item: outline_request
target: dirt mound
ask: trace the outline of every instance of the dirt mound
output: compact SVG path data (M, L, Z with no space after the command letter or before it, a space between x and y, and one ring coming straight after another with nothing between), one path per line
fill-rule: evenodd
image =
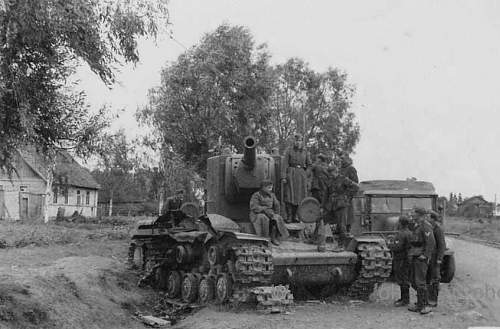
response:
M83 328L87 329L96 328L143 328L145 327L131 316L137 309L145 309L149 307L146 301L154 299L153 293L148 290L136 288L137 276L132 272L128 271L123 263L109 258L94 256L87 257L67 257L59 259L49 266L33 268L14 269L10 271L2 270L0 289L0 328L4 325L8 328Z

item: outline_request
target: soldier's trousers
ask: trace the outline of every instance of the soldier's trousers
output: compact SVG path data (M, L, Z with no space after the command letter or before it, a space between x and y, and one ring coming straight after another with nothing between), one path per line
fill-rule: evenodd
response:
M412 287L416 290L421 289L427 291L427 280L428 264L426 260L419 260L417 256L412 257L412 262L410 270L410 278Z
M399 285L403 287L408 287L409 289L410 283L410 265L407 257L406 256L402 257L397 257L396 255L393 259L393 271L395 282Z
M440 264L437 263L437 258L433 256L429 265L427 276L427 280L429 295L429 300L430 300L437 303L438 296L439 292L439 285L441 277L440 270Z
M334 224L335 226L335 233L341 234L345 234L346 230L347 217L348 213L348 207L343 207L332 211L330 211L326 214L325 219L325 223L330 224Z
M252 222L256 235L268 238L270 235L270 220L268 216L264 214L257 214Z

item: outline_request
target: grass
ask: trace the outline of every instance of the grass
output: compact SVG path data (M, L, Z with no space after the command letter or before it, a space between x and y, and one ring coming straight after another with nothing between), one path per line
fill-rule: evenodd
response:
M132 218L124 217L111 217L100 220L95 218L85 219L81 218L74 222L60 221L59 222L51 221L49 223L37 222L24 222L20 221L12 222L0 222L0 246L14 248L20 248L29 246L33 246L37 247L55 245L64 245L78 242L84 240L125 240L129 238L131 231L134 227L137 221L145 218L137 217Z
M445 224L445 231L457 233L475 238L496 242L500 242L500 219L490 218L487 219L483 218L474 218L452 217L447 217Z

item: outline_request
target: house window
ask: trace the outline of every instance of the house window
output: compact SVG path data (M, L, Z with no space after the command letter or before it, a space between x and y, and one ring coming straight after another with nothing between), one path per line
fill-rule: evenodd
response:
M89 205L90 203L90 191L87 191L86 194L86 205Z
M53 202L55 205L58 201L58 188L57 186L53 186Z
M77 205L80 205L81 203L81 194L80 190L77 190Z
M28 186L26 185L21 185L20 187L20 191L23 192L27 192L28 190Z
M64 190L64 203L67 204L68 204L69 200L69 198L68 187L65 187Z

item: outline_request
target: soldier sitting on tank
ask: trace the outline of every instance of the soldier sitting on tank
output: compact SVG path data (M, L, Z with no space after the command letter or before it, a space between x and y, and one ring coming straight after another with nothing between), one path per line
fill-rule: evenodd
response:
M167 198L165 203L162 208L160 219L161 222L169 222L175 226L179 223L178 222L183 216L180 210L184 200L184 189L178 189L175 194L175 195Z
M280 239L288 237L288 232L282 217L279 215L280 211L280 204L272 190L273 190L273 183L269 180L263 180L260 185L260 190L253 194L250 201L250 219L257 235L269 238L270 236L272 244L279 245L280 243Z
M393 240L389 244L389 248L391 249L393 256L393 272L396 283L400 286L400 298L393 304L396 306L405 306L409 304L410 294L409 296L410 280L409 275L410 263L408 259L408 252L410 248L410 239L412 234L409 228L410 218L404 215L399 218L397 230L398 230Z

